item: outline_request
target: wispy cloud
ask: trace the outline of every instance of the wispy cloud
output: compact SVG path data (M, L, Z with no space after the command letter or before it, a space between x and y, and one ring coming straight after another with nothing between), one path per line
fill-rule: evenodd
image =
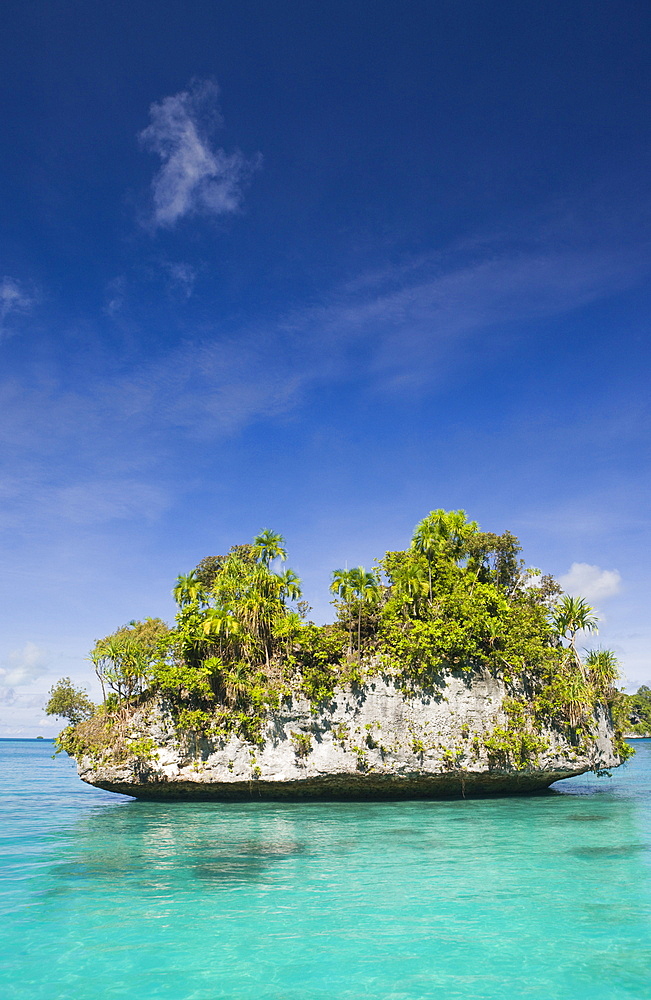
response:
M167 507L169 502L164 490L147 482L122 478L99 478L94 480L77 482L54 491L48 501L48 506L56 512L61 519L80 525L98 524L116 520L156 520Z
M11 688L29 685L35 680L48 672L45 651L32 642L27 642L23 648L12 651L7 655L4 666L0 668L0 687Z
M459 347L477 333L489 338L515 324L568 312L629 286L640 278L645 266L636 255L616 254L607 249L556 250L552 247L504 252L494 249L477 259L444 268L438 261L419 261L411 274L403 267L396 276L384 275L376 283L348 291L322 308L290 319L289 327L299 333L301 326L317 330L333 350L346 343L367 341L370 345L369 370L384 388L409 389L446 375L451 356L459 356Z
M196 214L224 215L236 212L240 208L245 183L262 162L260 154L248 159L238 149L231 153L213 145L213 132L223 123L218 103L219 89L215 82L209 80L194 83L191 88L165 98L150 107L150 124L138 135L144 147L160 157L162 165L152 182L154 208L153 219L157 226L171 227L183 217Z
M104 308L105 313L110 317L114 317L122 311L124 305L126 292L126 279L122 274L108 282L106 289L106 300Z
M580 596L590 602L598 603L603 600L614 596L620 592L622 581L620 573L616 570L605 570L596 565L574 562L571 566L569 572L559 578L559 582L564 591L573 596Z
M14 278L5 275L0 281L0 340L11 331L10 322L15 316L26 313L32 308L34 301L33 295L28 294L21 282Z
M181 294L184 298L189 299L193 293L197 275L195 269L189 264L185 262L170 262L165 266L172 280L173 285Z
M543 252L539 243L529 251L483 250L477 259L442 265L440 260L420 260L340 288L321 304L229 329L203 328L202 334L154 356L142 357L126 371L89 370L74 388L52 376L0 383L0 404L5 415L0 430L4 524L10 531L17 522L26 530L50 520L87 525L111 521L157 521L173 501L175 490L167 464L171 454L189 454L188 443L225 439L258 422L286 417L324 386L355 382L355 392L387 393L431 391L450 382L466 365L479 366L488 353L504 350L504 330L511 323L512 336L526 336L530 320L576 308L634 282L641 273L633 253L627 268L624 254L596 248ZM574 517L551 518L553 528L575 524L585 534L595 517L581 508ZM166 265L172 278L189 291L195 274L187 264ZM74 452L74 466L66 459Z

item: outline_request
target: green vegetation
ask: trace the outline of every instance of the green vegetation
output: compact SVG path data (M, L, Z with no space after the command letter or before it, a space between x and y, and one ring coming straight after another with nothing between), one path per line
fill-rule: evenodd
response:
M50 696L45 708L46 714L66 718L73 725L88 719L94 714L96 707L90 699L84 689L73 685L69 677L63 677L49 691Z
M651 736L651 688L643 684L634 695L619 694L613 706L613 717L617 726L622 732L639 736Z
M105 700L94 715L76 700L81 716L59 711L74 723L60 736L60 744L71 753L85 749L98 758L118 739L124 752L145 760L155 748L129 734L129 718L162 698L172 711L178 733L196 742L202 739L224 740L236 733L255 747L263 744L266 719L283 701L299 695L308 698L315 714L328 705L337 689L360 686L374 674L390 675L407 697L422 693L441 698L442 678L452 672L464 677L486 672L502 679L512 694L503 707L508 722L483 735L481 745L497 766L526 767L547 747L540 730L547 724L562 730L576 747L588 740L598 706L622 705L614 686L619 666L611 651L596 649L582 660L576 648L576 633L597 629L592 609L579 597L563 596L554 579L524 566L516 536L484 532L462 512L438 509L417 525L408 549L386 553L373 573L361 567L334 571L331 586L336 622L321 627L305 619L309 609L301 599L300 580L291 569L282 568L287 557L283 537L266 529L249 544L235 545L226 555L207 557L190 573L179 576L173 591L179 609L172 627L156 618L130 622L96 643L90 654ZM310 734L291 733L297 759L311 753ZM367 748L350 745L362 771L367 767ZM424 754L427 748L421 734L413 734L414 753ZM450 768L462 754L462 748L449 748ZM340 726L334 738L345 747L347 738Z
M352 654L353 623L357 616L357 650L360 654L362 649L361 632L362 613L377 604L380 596L380 586L376 577L361 566L350 570L335 570L330 590L341 598L341 602L337 607L342 620L348 620L350 631L350 643L349 650Z

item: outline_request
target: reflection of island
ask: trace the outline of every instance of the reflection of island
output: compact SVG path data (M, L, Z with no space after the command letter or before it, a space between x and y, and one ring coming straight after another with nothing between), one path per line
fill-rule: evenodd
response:
M229 806L227 812L216 813L210 806L173 804L169 805L124 802L117 808L109 807L76 823L71 830L61 831L70 849L63 847L49 873L56 879L52 889L58 893L67 883L71 889L90 883L99 890L135 881L142 889L170 893L189 877L227 888L234 883L263 880L271 866L285 862L306 852L305 833L299 836L291 818L275 812L272 805L264 816L252 814L243 806Z
M90 655L107 698L98 711L64 678L53 691L48 711L66 710L74 725L62 734L60 744L77 760L81 777L92 785L142 798L290 799L461 796L535 791L574 774L615 767L632 751L613 729L610 713L618 662L608 650L593 650L582 660L576 646L576 634L597 627L593 611L581 598L564 596L553 578L525 570L514 535L484 532L461 511L436 510L416 526L409 549L386 552L375 574L361 568L334 571L332 585L338 617L333 625L318 626L305 620L308 608L300 599L300 582L292 570L273 569L286 558L283 537L265 530L249 544L234 546L227 555L206 558L188 575L179 577L174 593L180 607L173 629L157 618L128 624L98 642Z
M169 803L125 802L104 805L96 812L59 831L47 867L51 893L92 893L108 906L114 892L149 906L183 905L183 899L194 899L198 908L205 908L204 894L238 891L233 902L243 894L277 891L279 904L289 905L288 889L299 894L316 872L317 884L305 891L317 897L329 883L344 885L351 872L368 882L367 865L393 868L405 861L418 866L452 864L455 884L465 878L478 901L489 878L488 870L479 876L481 866L501 867L506 836L510 848L501 878L513 879L515 897L522 895L528 872L533 875L532 860L553 872L546 890L566 896L565 885L577 882L575 866L601 857L611 865L643 864L645 838L634 797L612 794L613 785L624 790L626 783L619 774L607 783L590 777L573 792L573 782L563 786L563 793L531 797L514 812L509 799L490 799L472 804L473 823L463 801L437 803L435 811L429 803L228 803ZM522 851L522 868L513 860ZM465 867L456 864L459 857L467 858Z

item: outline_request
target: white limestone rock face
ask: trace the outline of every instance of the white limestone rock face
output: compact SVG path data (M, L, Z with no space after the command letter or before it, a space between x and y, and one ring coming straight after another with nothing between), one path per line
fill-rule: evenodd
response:
M130 729L130 739L152 739L156 749L146 758L131 756L124 760L80 758L77 765L82 780L104 789L149 799L346 799L440 797L529 792L549 786L552 782L590 770L615 768L621 762L614 749L612 724L606 709L598 710L593 720L591 738L573 745L562 732L550 727L538 734L545 746L520 767L502 755L490 754L483 741L509 722L501 703L515 692L493 676L473 674L466 676L449 675L436 694L406 697L389 678L373 677L361 689L338 691L327 706L316 713L308 701L297 697L269 717L262 747L235 736L222 740L177 733L169 709L161 699L135 712Z

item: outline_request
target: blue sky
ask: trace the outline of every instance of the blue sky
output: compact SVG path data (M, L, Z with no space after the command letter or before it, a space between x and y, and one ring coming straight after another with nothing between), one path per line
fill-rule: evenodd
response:
M370 2L64 2L12 2L3 8L0 188L0 491L0 735L50 735L60 727L41 712L49 687L62 675L91 684L86 655L94 640L134 617L173 617L172 587L177 574L268 527L283 533L316 620L328 620L330 571L339 566L364 564L408 543L414 524L434 507L463 508L487 530L513 530L522 540L525 558L589 599L602 615L599 642L617 651L630 689L651 681L649 604L649 287L651 11L645 2Z

